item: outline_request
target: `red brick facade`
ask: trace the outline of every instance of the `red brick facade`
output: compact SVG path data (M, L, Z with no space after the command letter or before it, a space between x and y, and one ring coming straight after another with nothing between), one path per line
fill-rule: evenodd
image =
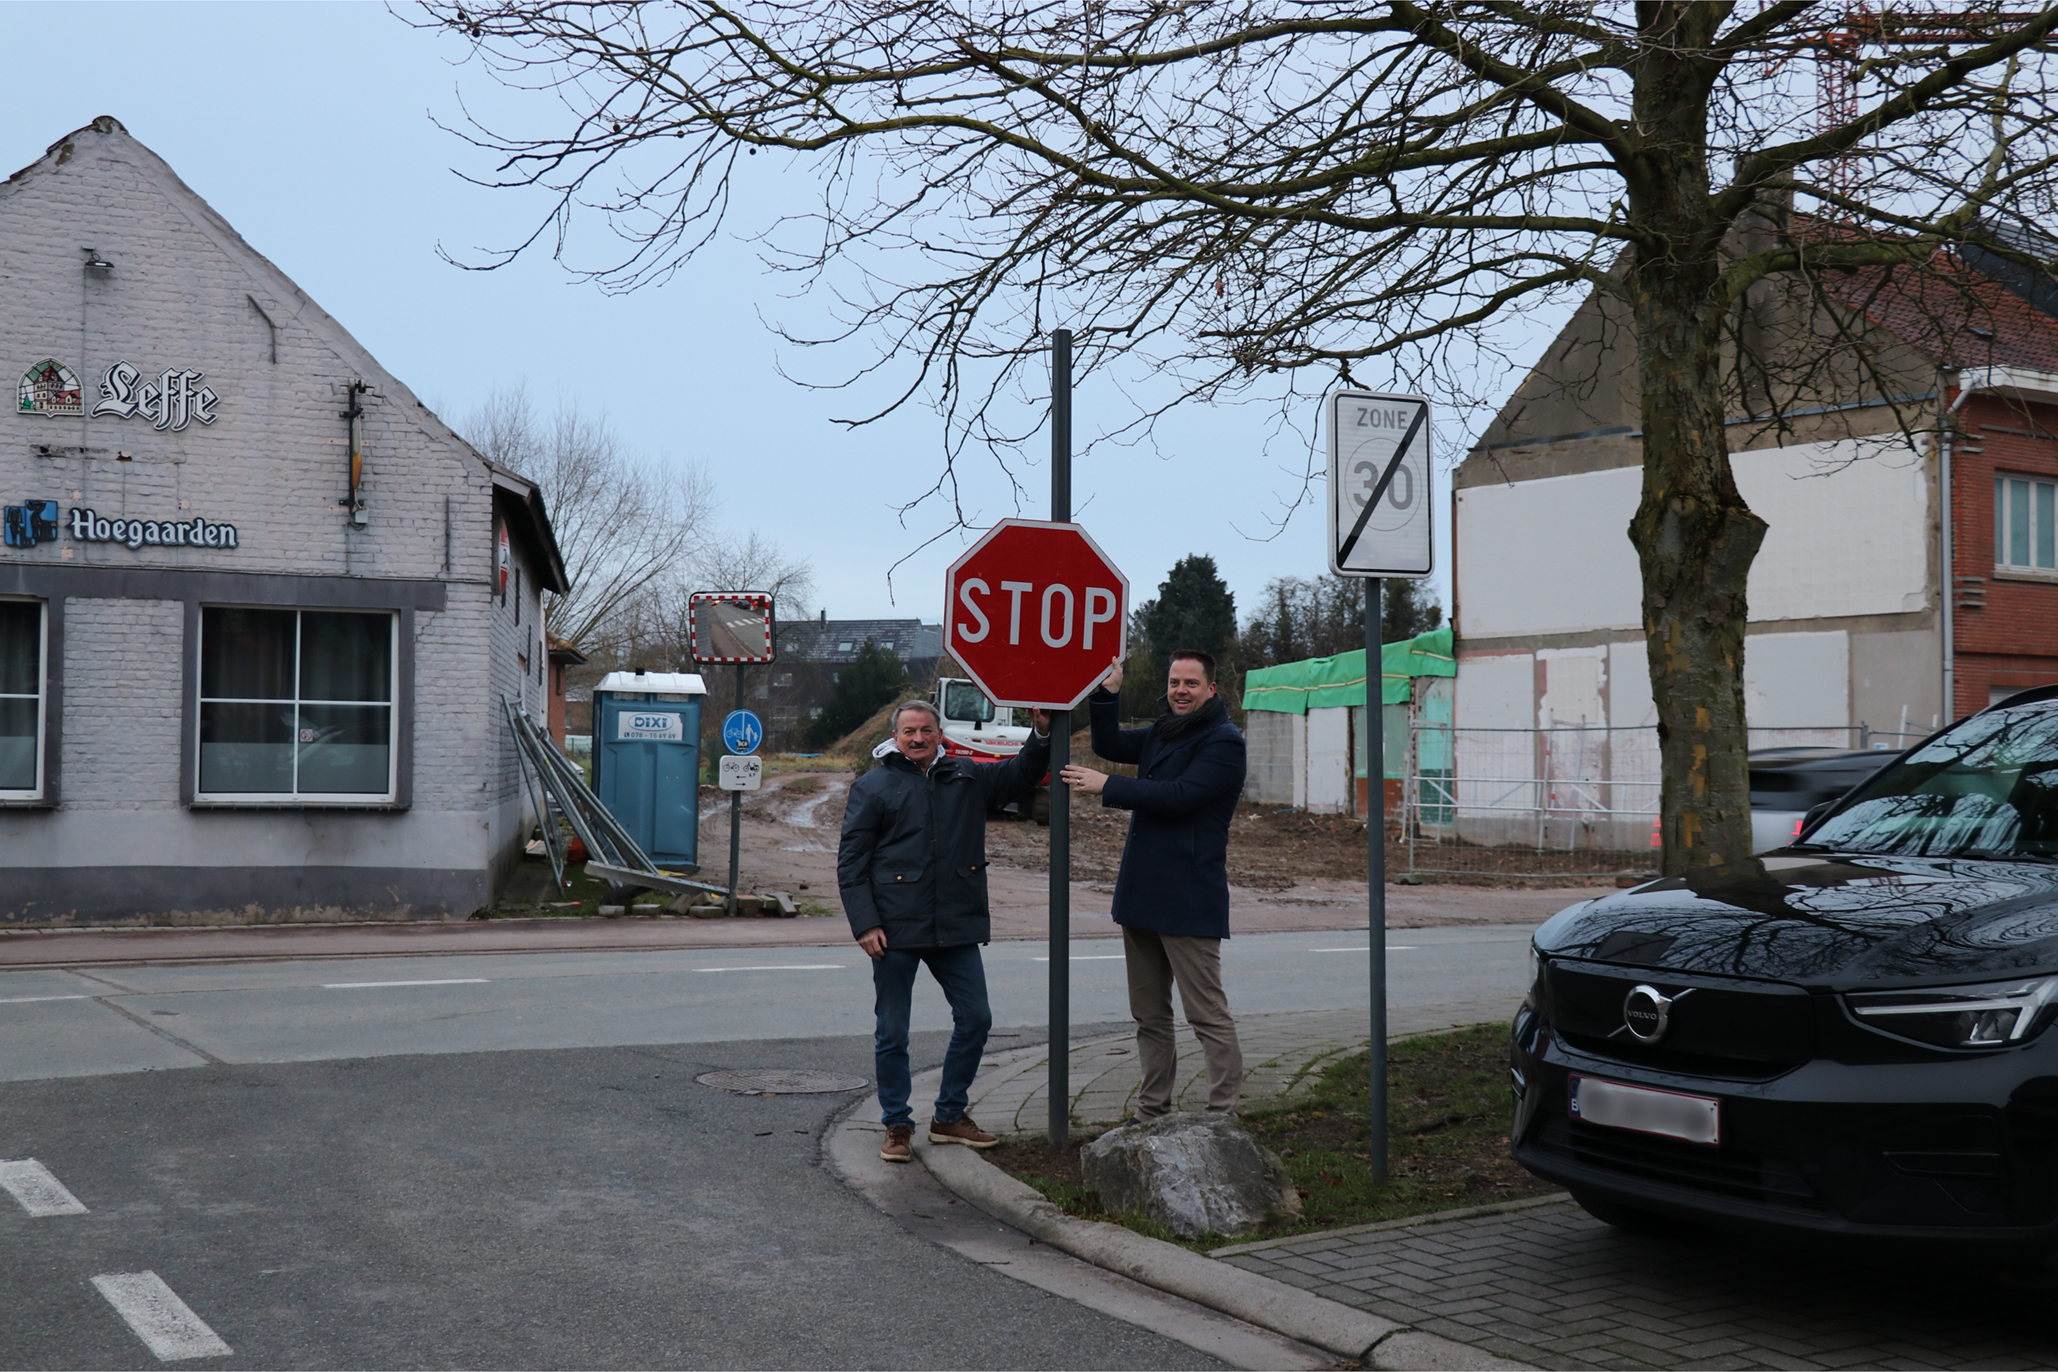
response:
M1950 582L1955 610L1955 670L1952 715L1958 718L1987 706L1994 692L2058 683L2058 574L1997 569L1994 484L1996 476L2011 473L2058 481L2058 407L1974 392L1959 409L1958 441L1953 456L1953 566Z

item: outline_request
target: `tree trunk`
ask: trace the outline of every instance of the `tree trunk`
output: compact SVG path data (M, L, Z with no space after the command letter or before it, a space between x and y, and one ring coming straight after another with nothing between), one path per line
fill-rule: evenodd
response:
M1650 677L1657 710L1662 769L1663 873L1747 858L1751 850L1743 679L1747 576L1767 526L1740 498L1729 464L1716 350L1702 340L1700 267L1659 265L1638 272L1637 314L1644 454L1642 500L1628 531L1640 560Z
M1720 270L1721 228L1709 223L1705 134L1709 70L1699 54L1727 6L1688 2L1640 5L1646 39L1655 39L1635 75L1635 124L1646 137L1630 181L1630 217L1648 233L1632 264L1643 436L1643 498L1628 530L1640 561L1650 677L1657 711L1661 759L1662 871L1667 875L1749 857L1751 851L1746 723L1743 695L1747 576L1768 526L1741 500L1730 465L1720 373L1720 335L1706 314Z

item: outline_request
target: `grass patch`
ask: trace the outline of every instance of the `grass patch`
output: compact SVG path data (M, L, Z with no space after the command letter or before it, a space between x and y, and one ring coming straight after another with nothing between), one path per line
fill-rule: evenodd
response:
M1284 1159L1302 1198L1302 1217L1236 1237L1241 1243L1552 1193L1560 1188L1533 1176L1512 1160L1507 1143L1512 1110L1507 1084L1508 1043L1506 1026L1491 1023L1449 1034L1414 1037L1388 1045L1389 1179L1383 1186L1372 1182L1369 1128L1369 1055L1364 1050L1331 1058L1288 1104L1246 1111L1242 1122L1256 1139ZM985 1157L1034 1187L1073 1216L1117 1222L1155 1238L1172 1239L1168 1232L1139 1214L1108 1215L1084 1181L1078 1150L1087 1139L1077 1138L1060 1151L1044 1138L1008 1140ZM1174 1240L1199 1251L1229 1240L1206 1235L1196 1240Z

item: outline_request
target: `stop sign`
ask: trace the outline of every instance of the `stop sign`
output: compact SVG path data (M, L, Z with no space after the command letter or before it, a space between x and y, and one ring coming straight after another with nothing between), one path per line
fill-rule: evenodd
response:
M1011 519L996 524L950 567L946 580L945 649L999 705L1064 710L1077 705L1126 651L1129 582L1078 524Z

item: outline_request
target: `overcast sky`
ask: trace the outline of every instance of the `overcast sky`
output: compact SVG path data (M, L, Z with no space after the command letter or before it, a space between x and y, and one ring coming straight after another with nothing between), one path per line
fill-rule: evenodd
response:
M433 123L460 121L459 98L487 119L549 122L541 97L504 91L477 68L453 65L463 50L373 4L165 4L9 4L9 74L0 91L0 175L31 162L56 138L104 113L118 118L412 388L456 425L495 388L525 380L546 404L560 394L607 413L633 447L664 460L704 460L717 482L725 527L761 530L814 564L817 607L838 618L940 616L943 571L965 543L957 534L916 552L949 522L943 509L918 510L903 528L894 511L931 485L939 472L940 420L922 408L856 433L830 422L851 412L850 400L783 380L777 367L825 377L864 355L783 352L763 321L807 319L811 304L786 301L740 236L774 210L807 210L814 187L806 174L782 168L721 246L661 287L610 297L539 255L497 272L461 272L437 254L511 242L532 227L537 200L465 184L452 170L485 171L483 158ZM1270 577L1321 572L1325 535L1319 504L1305 507L1268 542L1310 459L1305 435L1268 440L1276 415L1260 406L1186 412L1164 428L1157 450L1104 446L1075 465L1076 514L1147 598L1177 559L1211 553L1245 612ZM975 519L1048 515L1048 470L1028 472L1025 504L982 462L968 488ZM1084 386L1075 400L1080 441L1131 417L1113 388ZM1447 500L1438 492L1438 595L1448 605ZM1465 435L1445 425L1440 471ZM914 552L890 584L888 566Z

